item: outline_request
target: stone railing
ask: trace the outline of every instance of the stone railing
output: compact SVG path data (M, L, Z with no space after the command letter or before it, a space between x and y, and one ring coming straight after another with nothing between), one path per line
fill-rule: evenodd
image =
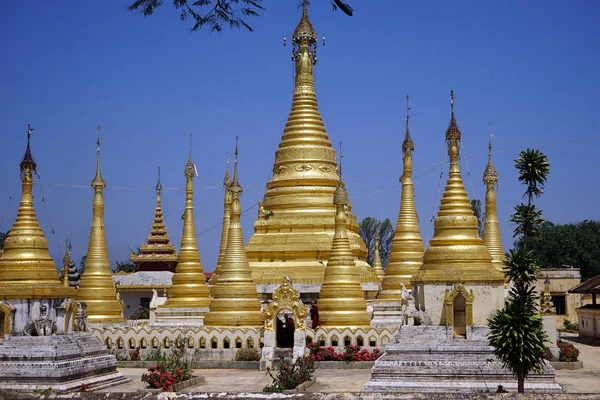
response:
M349 345L359 346L371 350L378 348L382 350L391 342L394 335L397 331L397 328L392 329L384 328L380 329L371 327L347 328L331 328L319 327L316 329L306 329L306 338L307 342L316 342L323 346L330 346L340 350Z
M92 328L92 333L102 341L109 350L126 355L130 351L139 347L141 355L155 349L169 349L177 340L186 339L186 346L191 350L195 351L198 360L233 360L238 349L243 348L249 348L260 349L263 328L237 328L203 327L193 328L161 327L151 328L147 326L138 326L134 327L124 326L123 327L97 328Z

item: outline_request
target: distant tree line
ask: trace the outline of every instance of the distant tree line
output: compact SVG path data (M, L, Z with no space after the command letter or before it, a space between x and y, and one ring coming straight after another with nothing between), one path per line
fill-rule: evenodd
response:
M528 248L532 250L536 260L542 268L560 267L566 265L580 268L583 281L600 274L600 221L585 220L580 222L564 224L555 224L551 222L546 222L541 225L539 236L528 239ZM523 246L525 240L521 238L515 242L515 247Z

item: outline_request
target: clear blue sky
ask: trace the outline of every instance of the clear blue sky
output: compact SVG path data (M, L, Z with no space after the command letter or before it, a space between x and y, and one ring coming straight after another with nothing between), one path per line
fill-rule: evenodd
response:
M107 180L105 221L110 261L121 260L147 236L154 211L156 169L160 164L165 188L163 199L167 227L174 243L179 244L184 203L183 172L188 152L188 132L194 132L193 155L200 176L195 182L196 229L199 233L222 222L222 180L227 152L232 153L236 134L240 137L240 181L245 187L242 209L253 206L261 199L291 103L292 87L291 47L282 47L282 36L291 34L300 17L296 0L266 0L263 15L249 20L256 32L237 30L189 32L190 22L182 23L167 0L155 16L146 18L124 9L128 1L0 2L0 134L0 230L10 229L16 214L20 190L18 164L25 148L27 122L35 127L32 148L42 182L34 190L38 217L49 241L51 255L59 262L67 235L73 234L73 256L77 261L87 250L93 193L89 185L95 173L96 124L102 126L103 177ZM599 218L598 156L600 149L600 4L596 1L449 1L348 0L355 10L354 17L332 12L328 0L314 0L309 13L317 34L327 36L326 47L320 46L316 75L316 88L322 115L332 143L343 140L348 188L356 217L398 218L400 186L385 191L399 181L406 95L411 94L411 129L415 144L415 191L423 239L428 241L441 168L430 170L444 155L444 135L449 119L449 91L452 86L457 94L456 113L468 155L462 157L463 178L470 196L482 199L485 193L481 176L487 160L488 120L493 120L494 142L494 160L499 173L499 214L505 249L512 245L509 215L523 193L512 164L522 145L538 147L549 156L551 171L545 197L538 202L548 220L559 223ZM218 252L220 227L197 236L205 271L213 270ZM245 237L251 236L257 208L241 216ZM592 138L584 141L548 144L580 138Z

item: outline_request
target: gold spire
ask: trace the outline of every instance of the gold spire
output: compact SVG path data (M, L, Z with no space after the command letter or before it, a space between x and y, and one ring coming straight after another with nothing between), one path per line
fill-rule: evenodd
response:
M381 260L379 246L380 242L379 233L377 230L375 233L374 254L373 261L373 266L372 264L373 269L380 280L383 280L385 276L385 272L382 266L382 262Z
M169 290L167 302L161 307L168 308L208 308L210 302L208 286L205 284L206 278L204 274L197 245L194 217L193 200L193 179L196 169L192 161L191 134L190 132L190 148L188 160L185 167L184 172L186 179L186 200L185 211L183 217L184 222L179 256L175 274L172 279L172 285Z
M253 275L257 282L279 284L284 276L289 276L294 283L320 283L324 273L324 262L328 259L335 227L335 208L331 201L339 180L336 170L336 157L319 112L314 85L313 67L317 60L317 36L308 18L307 5L304 3L301 19L292 36L292 59L295 65L295 83L291 110L276 154L271 179L268 183L262 204L263 209L254 225L254 234L250 239L246 248ZM377 277L366 262L367 250L358 233L358 224L354 215L349 213L348 237L354 260L360 270L361 279L366 282L377 282Z
M226 250L223 259L218 280L211 292L213 299L210 305L210 310L204 319L204 325L209 326L263 326L263 320L255 282L252 278L251 272L244 247L244 240L240 220L241 210L239 197L242 192L242 188L238 181L238 165L237 136L236 138L236 147L233 182L230 188L232 201Z
M69 287L69 269L71 262L70 254L69 249L69 239L66 239L66 243L65 254L63 258L63 286L65 287Z
M103 190L106 185L100 170L100 129L98 125L97 156L97 168L96 175L91 184L94 190L93 209L93 216L90 236L84 271L82 276L77 294L77 300L87 302L88 321L93 324L108 324L125 322L122 311L122 307L118 300L114 282L111 274L107 248L104 221L104 207Z
M414 186L412 178L413 166L412 156L414 149L414 144L411 138L409 127L409 98L407 94L407 110L405 136L402 146L403 156L403 173L400 179L402 186L400 209L386 269L386 274L382 282L382 290L378 295L378 299L400 300L401 296L401 282L407 288L411 288L411 278L419 269L422 263L424 248L418 223L418 218L415 206L415 199Z
M48 243L38 222L34 206L32 193L36 168L36 164L33 158L30 147L30 139L33 129L28 123L26 151L20 164L22 187L21 199L16 219L4 242L4 250L0 257L0 297L5 298L66 298L75 296L75 290L64 287L59 279L55 264L48 251Z
M156 205L153 223L146 244L141 245L139 255L131 253L130 258L132 262L136 263L139 271L161 271L166 270L174 272L175 263L177 262L176 247L170 244L170 240L164 222L164 218L161 203L161 198L162 186L160 178L160 167L158 167L158 179L156 187L157 194Z
M341 155L340 158L340 178L333 197L333 203L336 207L335 218L335 231L328 262L326 267L318 301L319 317L320 325L325 327L364 326L369 325L370 321L366 303L360 282L360 277L351 250L346 229L347 219L348 195L342 177Z
M451 95L451 120L446 135L450 165L448 180L434 224L434 235L424 255L423 264L413 279L413 283L443 283L460 281L465 282L504 282L503 276L497 269L492 266L490 252L479 236L477 219L474 215L462 181L459 165L459 146L461 139L461 134L454 115L454 94L452 90Z
M483 239L489 250L492 257L492 264L501 272L503 272L504 266L504 254L497 215L497 204L496 187L498 180L497 172L492 162L492 145L491 120L489 123L490 127L488 151L488 163L483 175L483 181L486 185L486 193L485 216Z
M214 286L217 282L224 256L227 246L231 207L232 200L230 188L231 186L231 177L229 173L229 159L227 159L226 173L223 181L224 193L224 211L219 254L216 267L209 280L209 284Z

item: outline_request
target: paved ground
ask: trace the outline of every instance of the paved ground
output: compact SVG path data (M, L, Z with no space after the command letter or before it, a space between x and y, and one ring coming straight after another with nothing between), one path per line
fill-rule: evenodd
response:
M232 370L202 369L195 372L205 377L206 383L187 388L184 392L262 392L263 387L271 383L271 379L263 371L251 370ZM556 381L569 393L600 393L600 346L593 346L576 342L576 337L570 336L563 339L572 341L580 351L580 359L584 364L584 368L577 370L557 370ZM309 388L307 392L360 392L370 376L370 369L342 369L336 370L318 369L315 373L317 381L313 386ZM139 379L146 369L131 369L125 368L118 370L131 379L130 383L109 388L101 391L112 392L134 392L146 386Z
M575 370L561 370L557 371L556 380L563 388L568 393L600 393L600 346L593 346L578 342L578 337L574 334L565 334L561 335L561 339L572 342L580 351L579 360L583 361L583 369Z

